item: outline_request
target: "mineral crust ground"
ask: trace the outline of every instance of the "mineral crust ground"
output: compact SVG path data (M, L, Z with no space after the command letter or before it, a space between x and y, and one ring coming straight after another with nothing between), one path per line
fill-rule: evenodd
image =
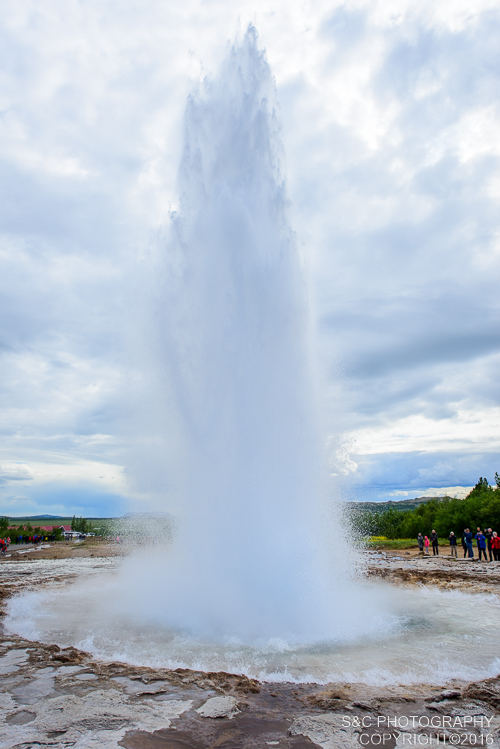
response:
M313 684L265 683L234 674L143 668L120 663L98 662L85 652L6 635L2 628L0 638L0 749L27 749L43 747L74 747L78 749L247 749L275 746L284 749L352 749L364 746L398 747L431 745L428 724L443 725L440 716L451 716L460 727L433 732L443 745L500 747L500 677L474 683L461 682L382 687L351 683L321 685ZM124 553L119 546L62 545L20 555L15 550L0 563L0 605L4 614L7 599L17 592L72 582L83 570L90 575L115 567L117 555ZM402 553L366 552L367 574L384 578L395 585L410 586L423 584L497 595L500 591L500 563L483 564L446 558L421 558ZM401 727L407 716L418 716L417 728L375 730L378 718L391 717ZM475 719L466 725L465 718Z

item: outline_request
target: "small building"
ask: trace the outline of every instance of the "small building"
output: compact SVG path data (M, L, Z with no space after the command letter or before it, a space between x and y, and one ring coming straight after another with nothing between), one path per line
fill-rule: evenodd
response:
M72 530L70 525L63 525L59 527L63 536L65 540L70 540L79 537L79 533L75 531Z

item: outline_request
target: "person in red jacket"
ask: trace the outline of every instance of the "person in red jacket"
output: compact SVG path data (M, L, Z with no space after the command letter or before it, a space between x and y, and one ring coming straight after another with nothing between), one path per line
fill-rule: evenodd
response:
M492 532L491 545L495 561L500 561L500 538L496 532Z

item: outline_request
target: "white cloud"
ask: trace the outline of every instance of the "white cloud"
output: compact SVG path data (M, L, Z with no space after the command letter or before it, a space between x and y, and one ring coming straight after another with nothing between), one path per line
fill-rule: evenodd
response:
M425 496L445 496L456 497L462 499L466 497L470 492L473 488L473 486L464 487L460 486L452 486L450 487L441 487L437 488L431 487L427 488Z
M0 466L0 481L22 481L31 480L34 478L32 469L28 466L24 464L10 463L2 463Z
M429 452L444 451L453 452L491 450L500 450L500 406L491 409L465 411L459 410L448 418L434 419L422 414L414 414L387 424L361 429L352 433L354 452L367 455L380 453L403 452Z

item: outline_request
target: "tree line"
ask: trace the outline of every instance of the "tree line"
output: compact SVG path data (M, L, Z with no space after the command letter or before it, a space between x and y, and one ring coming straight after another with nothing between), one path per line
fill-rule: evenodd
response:
M10 526L10 521L8 516L0 516L0 539L9 536L14 544L19 536L31 536L35 535L42 536L51 536L52 540L62 540L63 532L58 526L53 526L52 531L48 531L38 526L33 526L29 521L24 525L14 526ZM82 517L78 518L74 515L71 522L71 529L82 534L87 533L93 533L98 534L98 529L95 529L91 521Z
M497 471L495 475L495 486L491 486L486 478L481 477L465 499L447 497L430 500L412 510L396 509L392 508L382 513L357 511L351 515L352 524L356 531L364 536L384 536L389 539L408 538L416 538L419 532L428 536L434 528L439 537L447 537L452 529L459 538L466 527L475 528L491 528L500 532L500 477Z
M9 518L6 516L0 516L0 538L6 538L7 536L11 539L11 543L16 543L18 538L21 537L25 538L28 537L37 536L50 537L51 540L61 540L62 536L62 532L60 528L54 526L52 531L48 531L38 526L33 526L28 521L26 525L12 526L9 525Z
M87 533L95 533L95 529L91 521L83 517L78 518L74 515L71 522L71 530L77 532L84 534Z

